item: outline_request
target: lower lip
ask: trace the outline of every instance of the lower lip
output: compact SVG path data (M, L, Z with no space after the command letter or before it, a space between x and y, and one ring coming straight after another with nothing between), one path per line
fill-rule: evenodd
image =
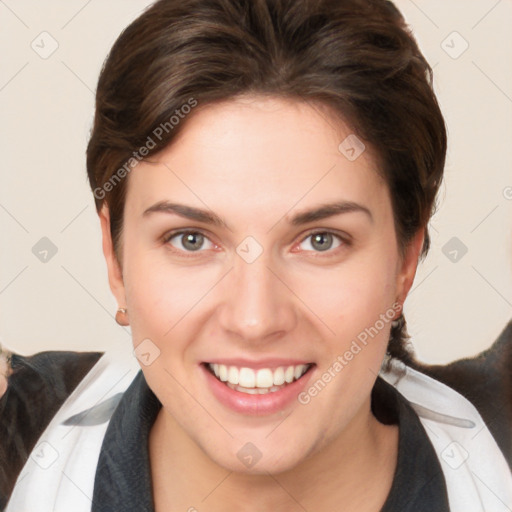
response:
M201 364L202 371L205 375L208 385L212 392L219 402L231 409L239 413L251 415L266 415L275 413L285 408L292 403L303 390L310 379L314 369L314 365L299 379L289 384L277 391L264 394L249 394L237 391L232 389L222 382L217 379L208 369L205 364Z

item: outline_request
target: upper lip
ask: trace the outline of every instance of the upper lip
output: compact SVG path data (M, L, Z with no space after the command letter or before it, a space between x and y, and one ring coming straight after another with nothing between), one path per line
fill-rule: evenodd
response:
M251 360L243 358L214 358L204 362L207 364L221 364L227 366L233 366L241 368L243 367L250 368L255 370L263 368L275 369L279 367L297 366L302 364L307 365L314 364L310 361L301 359L277 358L269 358L258 360Z

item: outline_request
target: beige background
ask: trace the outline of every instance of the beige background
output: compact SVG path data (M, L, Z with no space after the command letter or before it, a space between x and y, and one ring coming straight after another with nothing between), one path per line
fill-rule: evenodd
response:
M118 327L113 318L116 305L109 291L101 246L99 225L86 179L84 153L93 115L94 91L101 64L121 30L150 3L140 0L83 1L0 0L0 109L1 113L0 224L2 245L0 252L0 340L4 346L24 355L43 350L105 350L111 343L129 344L129 330ZM395 3L403 11L435 73L435 85L449 129L449 151L445 179L439 199L439 209L431 224L433 243L428 259L421 265L405 309L415 348L422 359L431 362L444 362L477 353L492 342L512 316L512 21L512 0L400 0ZM43 262L36 256L43 237L47 237L58 251ZM50 56L44 54L59 45ZM463 256L462 243L468 250Z

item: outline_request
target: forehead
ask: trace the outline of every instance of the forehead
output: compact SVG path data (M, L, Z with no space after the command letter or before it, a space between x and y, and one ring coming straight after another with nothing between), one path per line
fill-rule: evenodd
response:
M155 202L171 196L174 200L186 198L189 202L198 206L225 206L226 201L243 206L245 211L261 215L265 208L275 210L280 204L284 211L300 202L302 207L320 201L334 201L342 199L362 202L383 199L387 194L387 188L376 170L376 160L368 147L354 160L346 150L352 145L359 154L363 146L354 146L355 136L348 125L332 112L320 104L273 97L246 96L231 100L198 107L185 119L183 129L167 148L148 161L139 163L131 173L128 186L127 205L139 211Z

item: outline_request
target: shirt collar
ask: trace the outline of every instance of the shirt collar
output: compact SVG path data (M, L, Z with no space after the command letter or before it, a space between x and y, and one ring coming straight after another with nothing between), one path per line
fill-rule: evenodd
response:
M149 512L154 510L152 491L148 441L150 431L161 407L161 403L147 385L144 374L140 371L124 394L109 423L101 448L95 478L91 512L110 512L115 510L127 512Z

